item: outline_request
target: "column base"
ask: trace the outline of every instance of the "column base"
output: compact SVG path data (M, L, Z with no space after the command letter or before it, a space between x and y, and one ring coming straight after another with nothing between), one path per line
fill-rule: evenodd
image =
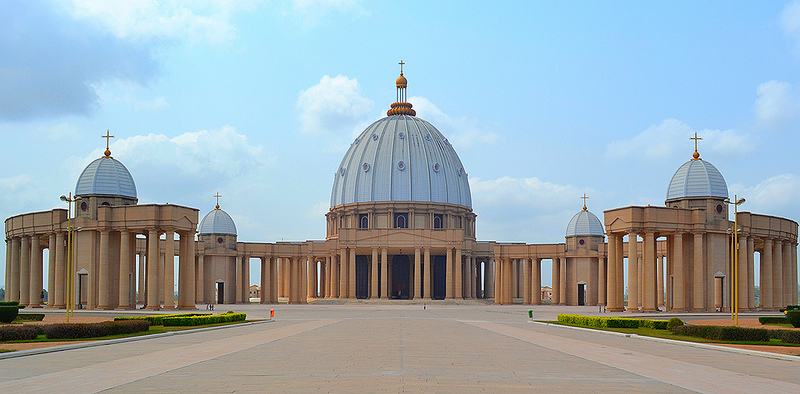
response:
M624 309L622 308L606 308L606 311L609 312L624 312Z
M118 307L113 310L133 310L136 308L129 306L118 306Z

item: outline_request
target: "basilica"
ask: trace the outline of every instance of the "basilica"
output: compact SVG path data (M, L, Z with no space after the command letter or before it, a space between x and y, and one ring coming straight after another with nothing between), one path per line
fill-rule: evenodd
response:
M407 81L401 70L396 82L397 96L385 117L372 123L353 141L334 174L325 239L300 242L238 242L235 222L218 204L200 220L199 209L171 204L139 204L134 179L122 162L112 156L108 143L104 155L90 163L77 179L74 195L62 196L71 208L18 214L5 220L6 258L6 299L31 307L65 308L69 304L90 309L195 309L197 304L250 303L250 284L261 285L260 303L308 303L323 299L438 300L486 299L497 304L542 304L542 264L552 264L552 303L564 305L603 305L613 311L729 311L736 299L740 310L772 310L797 302L798 267L797 262L798 223L790 219L739 211L731 221L730 212L740 202L730 198L724 176L696 150L668 181L664 206L631 206L605 210L602 221L584 206L566 225L564 243L544 244L478 240L468 175L450 141L430 123L418 117L406 97ZM260 278L249 278L251 260L260 262ZM761 282L755 284L756 268ZM755 287L761 290L756 303ZM50 296L43 301L44 288ZM172 283L178 284L177 298Z

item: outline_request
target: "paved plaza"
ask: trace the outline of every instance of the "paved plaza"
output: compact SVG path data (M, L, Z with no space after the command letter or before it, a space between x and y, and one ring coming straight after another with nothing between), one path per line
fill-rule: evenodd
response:
M714 350L667 342L529 322L527 311L531 307L513 306L469 305L371 304L336 305L221 305L216 309L247 311L249 318L268 317L270 308L275 309L275 321L146 339L118 341L112 344L0 359L0 391L5 392L472 392L564 392L578 390L592 392L800 392L800 357L752 355L740 351ZM537 320L554 319L557 312L596 313L596 308L538 306L534 308Z

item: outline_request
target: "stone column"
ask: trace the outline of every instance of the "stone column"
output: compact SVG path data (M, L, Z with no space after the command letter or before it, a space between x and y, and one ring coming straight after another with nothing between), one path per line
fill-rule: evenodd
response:
M664 257L658 255L657 250L657 244L654 244L654 249L656 250L657 274L657 307L664 307L665 305L664 300L665 296L664 285ZM654 238L654 243L658 242Z
M147 262L146 251L145 254L138 253L139 259L139 264L137 284L137 302L144 304L146 304L146 272ZM147 247L145 245L145 250Z
M773 265L772 263L773 270L773 305L777 308L781 308L785 306L784 300L783 277L783 255L782 240L773 240Z
M371 280L370 299L379 299L379 275L378 248L372 248L371 267Z
M348 267L348 257L347 248L342 247L340 250L339 271L339 299L346 299L348 296L348 292L347 288L348 282L348 275L347 271Z
M298 258L299 269L299 273L298 277L299 283L298 290L299 302L302 304L307 304L308 300L309 278L309 265L305 259ZM351 287L354 289L354 286Z
M451 299L454 297L453 280L453 274L454 276L453 267L454 267L453 260L453 249L447 246L446 251L446 299Z
M235 258L235 276L234 291L235 297L234 302L238 304L243 303L242 294L243 272L243 266L242 262L244 257L238 254Z
M22 236L20 244L20 256L19 281L20 285L19 292L19 304L27 306L31 301L30 295L31 269L31 249L30 245L31 239L29 236Z
M131 309L130 302L130 276L132 255L131 252L131 233L124 230L120 232L120 246L119 269L118 303L117 307L120 309Z
M278 303L277 282L278 284L277 267L277 259L272 257L268 257L269 273L269 279L267 283L269 288L270 293L268 299L270 303L276 304Z
M163 276L164 288L163 286L164 309L175 309L174 282L175 284L174 259L175 254L174 241L175 233L171 230L165 231L165 239L164 248L165 252L164 257L164 271Z
M644 278L644 290L642 307L642 311L650 312L657 311L657 265L655 251L655 238L653 232L646 232L644 238L644 254L643 258ZM630 288L629 290L629 298L630 296Z
M55 244L50 246L51 254L55 252L56 260L55 280L54 287L55 291L54 298L54 308L65 308L66 282L66 256L65 235L62 231L56 234ZM8 300L9 294L6 294L6 300ZM7 292L10 287L6 286Z
M350 254L348 264L349 267L348 272L349 277L348 292L348 298L352 299L356 299L356 248L350 248L349 250Z
M12 246L11 239L5 239L6 247L6 255L5 274L5 278L4 285L5 293L3 301L7 302L10 301L11 277L10 273L12 262Z
M606 297L608 293L606 279L607 281L607 276L605 260L605 256L601 256L597 258L598 272L598 305L603 306L607 304Z
M42 250L40 246L40 241L38 235L33 235L30 240L31 241L30 252L30 287L29 285L30 301L28 306L33 307L40 307L42 299L43 273L43 261Z
M686 310L685 295L683 247L683 237L682 233L677 233L673 235L673 253L671 257L673 268L673 281L672 289L673 309L681 312Z
M325 298L331 298L331 294L332 292L331 288L332 274L331 268L332 262L331 255L326 256L325 273Z
M551 305L558 305L560 302L560 265L557 257L553 257L551 261L552 263L552 276L551 280L552 286L552 296Z
M493 264L490 264L494 266L493 275L493 289L495 304L502 304L503 296L503 290L502 282L503 274L502 259L496 257Z
M158 270L159 266L158 261L158 257L160 253L159 248L159 234L157 230L150 229L147 238L147 283L146 287L147 299L145 309L158 310L160 306L158 290L158 279L159 275Z
M388 273L389 269L388 265L388 250L385 248L381 248L381 262L380 260L381 267L381 289L380 287L381 298L385 299L389 299L389 288Z
M624 289L625 285L624 276L624 243L622 234L616 237L617 251L618 249L617 258L615 263L616 267L615 269L616 277L616 287L615 300L617 307L615 311L624 312Z
M638 272L638 234L632 231L628 234L629 238L628 245L628 312L634 312L638 311L638 298L639 290L638 279L639 277Z
M307 256L307 263L306 267L308 275L307 276L308 280L307 287L307 297L316 298L317 296L316 292L317 286L317 272L316 261L313 256Z
M532 290L531 283L532 285L532 280L531 259L527 258L522 260L523 262L523 304L528 305L532 304Z
M471 265L471 281L470 279L471 285L470 293L472 299L478 299L478 282L479 278L478 273L478 265L476 257L470 257Z
M23 255L22 248L22 238L18 237L11 240L11 251L12 255L10 272L11 276L10 286L5 290L11 295L6 294L9 301L21 301L21 289L22 281L21 277L22 267L22 259Z
M180 238L179 255L179 284L178 291L179 297L178 304L178 308L183 309L196 309L195 297L196 293L195 285L197 282L195 275L195 270L197 263L195 259L196 255L196 245L193 231L179 233Z
M430 248L426 247L423 251L423 255L424 273L422 282L423 298L430 301L432 294L431 289L432 283L433 285L431 274L432 270L431 269Z
M609 232L608 237L608 251L607 274L607 309L612 310L616 309L616 276L616 257L618 253L616 239L618 235Z
M413 295L412 299L420 299L422 296L422 284L421 280L422 276L421 267L421 248L415 248L414 255L414 288Z
M339 276L338 259L338 255L334 254L331 255L331 268L330 266L331 278L330 288L331 294L331 298L338 298L339 292Z
M51 233L48 238L48 284L47 288L48 294L48 298L46 304L48 307L52 307L55 303L55 289L56 255L56 233Z
M748 272L747 263L748 265L747 248L747 237L740 235L738 245L737 277L737 289L739 310L748 310L747 301L749 297L748 288L748 280L747 276Z
M787 241L782 242L783 262L783 295L784 293L783 301L783 305L796 305L798 301L796 297L792 298L794 293L793 289L797 289L798 284L796 280L793 283L794 276L791 271L796 271L796 265L794 269L791 267L792 259L790 253L792 249L792 244Z
M513 259L507 258L503 260L504 284L504 304L513 305L513 286L514 274L513 272L514 268Z
M564 257L560 259L560 296L560 305L568 305L568 296L572 291L567 281L567 259L568 258Z
M531 305L540 305L542 297L541 296L541 258L532 258L531 279Z
M763 310L771 310L774 308L773 299L773 269L772 271L773 261L772 257L773 249L773 244L771 239L764 239L764 243L760 261L760 305Z
M747 289L748 293L746 308L749 310L756 310L755 297L754 274L754 259L755 251L754 238L750 235L747 239Z
M203 251L199 251L201 252L197 256L197 265L195 271L196 278L195 285L195 303L207 303L208 301L205 295L205 267L204 256Z
M794 285L792 288L793 293L792 298L796 303L799 295L798 292L798 265L797 258L798 254L797 249L798 245L796 241L791 244L791 250L790 254L791 258L791 264L790 264L792 275L792 282Z
M455 252L454 267L453 266L455 283L454 290L454 298L459 299L463 299L463 264L462 251L460 247L455 248Z
M693 288L693 301L692 310L698 312L706 310L706 284L705 279L706 275L705 270L705 253L702 233L694 233L693 251L694 257L692 264Z
M242 263L243 265L243 280L242 293L243 299L246 304L249 304L249 289L251 280L250 279L250 260L251 256L245 255Z

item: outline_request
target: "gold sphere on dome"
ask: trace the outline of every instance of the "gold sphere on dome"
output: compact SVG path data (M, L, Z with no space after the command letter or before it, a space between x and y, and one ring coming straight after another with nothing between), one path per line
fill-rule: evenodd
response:
M407 86L407 80L402 74L397 78L396 82L396 86L399 88L406 88Z

